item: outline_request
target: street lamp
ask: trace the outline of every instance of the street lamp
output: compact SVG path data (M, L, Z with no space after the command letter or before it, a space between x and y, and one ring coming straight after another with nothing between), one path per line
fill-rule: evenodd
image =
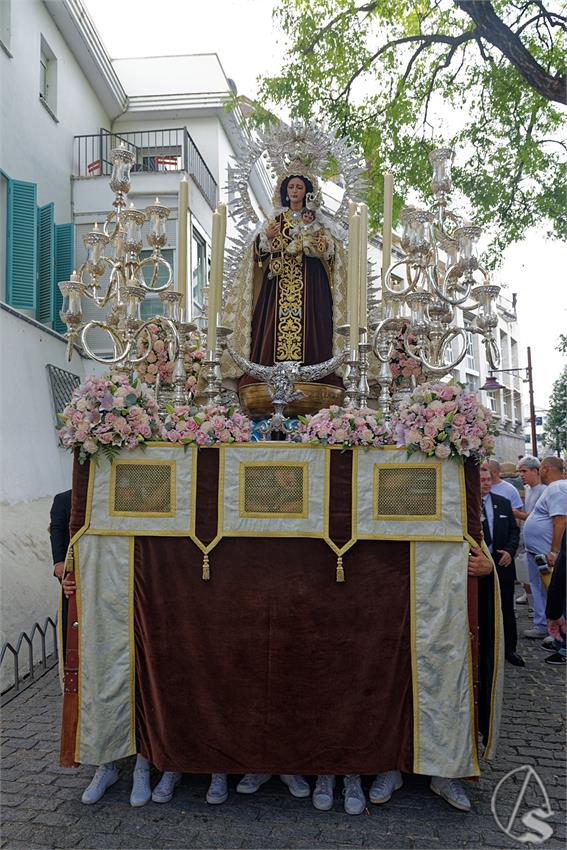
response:
M490 370L489 375L484 384L480 389L488 392L500 390L506 388L498 380L497 378L493 377L494 373L508 373L519 372L525 370L526 378L522 380L529 385L530 427L531 425L532 455L538 457L537 443L536 424L533 385L533 374L531 356L531 348L527 346L527 355L528 363L527 367L517 367L506 369Z

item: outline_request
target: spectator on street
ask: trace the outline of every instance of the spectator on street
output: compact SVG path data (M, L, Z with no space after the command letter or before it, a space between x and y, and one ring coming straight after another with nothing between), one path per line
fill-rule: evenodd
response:
M545 486L541 481L539 469L540 469L540 462L538 458L531 456L527 456L519 459L518 466L518 471L526 489L524 499L524 509L515 511L516 516L525 521L535 506L539 498L545 490ZM523 581L524 593L516 599L516 604L527 604L531 605L531 589L528 581ZM527 570L527 558L524 551L523 530L522 530L520 543ZM518 564L516 564L518 580L520 579Z
M501 465L498 461L493 459L484 463L482 466L490 471L492 483L491 492L496 495L504 497L510 501L515 517L519 519L516 513L517 510L523 508L523 503L517 488L512 484L502 479L501 474Z
M517 652L517 630L514 609L515 566L514 558L519 542L519 529L513 513L510 501L506 498L495 494L492 489L492 477L489 469L481 469L480 476L482 506L481 515L485 542L493 557L499 580L505 644L505 659L515 666L525 666L524 660Z
M562 459L554 456L543 459L540 466L541 481L547 486L526 521L524 527L524 537L528 560L529 575L534 604L534 613L533 628L524 631L524 637L536 639L546 638L547 632L546 601L547 593L539 571L548 570L555 566L567 521L567 482L564 478L564 463Z

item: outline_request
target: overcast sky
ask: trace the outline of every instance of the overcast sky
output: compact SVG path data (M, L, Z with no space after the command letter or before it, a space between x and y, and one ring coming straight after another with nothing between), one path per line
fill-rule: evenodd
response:
M227 76L235 80L239 93L255 97L257 75L278 73L285 50L285 39L272 24L273 0L169 0L159 3L154 0L84 0L111 58L217 52ZM567 265L566 244L544 240L542 232L532 231L526 240L508 248L502 268L494 274L494 282L507 285L507 295L517 291L520 335L520 365L527 365L526 346L531 345L536 406L546 408L553 383L566 361L555 349L559 334L567 331L567 302L565 281Z

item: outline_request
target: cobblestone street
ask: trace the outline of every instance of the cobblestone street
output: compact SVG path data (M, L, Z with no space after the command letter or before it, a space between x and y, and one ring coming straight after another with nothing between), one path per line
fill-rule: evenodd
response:
M540 844L544 849L565 847L564 671L544 664L545 654L537 641L520 640L519 650L528 661L525 669L506 666L506 691L500 745L494 765L482 764L482 779L467 784L474 808L470 814L459 813L429 791L426 777L406 777L404 786L385 807L370 806L362 817L344 815L338 791L333 812L317 812L308 800L293 800L277 777L273 779L252 798L234 793L236 778L232 776L229 802L213 808L204 802L209 776L185 776L170 804L133 809L128 802L133 758L121 763L121 777L99 804L88 808L80 803L81 792L92 776L92 768L66 769L58 768L58 745L61 697L55 669L8 704L3 711L2 764L2 848L276 848L449 848L520 847L526 844L507 836L498 826L491 811L491 796L499 781L512 769L531 764L547 789L553 815L538 822L553 829L553 834ZM498 796L498 813L506 824L526 775L524 771L507 782ZM532 781L520 809L511 834L520 835L528 830L518 819L531 808L545 808L543 798ZM530 623L522 610L518 615L520 632ZM536 841L540 838L531 822Z

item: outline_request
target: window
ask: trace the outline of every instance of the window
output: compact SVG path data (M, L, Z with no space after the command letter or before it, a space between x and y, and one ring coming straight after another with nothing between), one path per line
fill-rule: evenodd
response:
M493 392L488 392L486 395L489 409L494 413L497 413L497 407L495 393Z
M466 348L465 367L469 370L477 370L477 366L475 356L475 344L474 335L469 331L472 326L472 321L466 317L464 320L464 327L466 335L467 344Z
M467 373L466 378L466 387L469 392L478 393L480 386L479 378L478 376Z
M57 100L57 58L42 35L41 39L40 56L40 69L39 96L41 101L47 109L52 117L56 120Z
M192 251L191 255L192 263L192 293L193 303L201 313L204 299L203 289L207 284L207 275L208 277L206 242L193 226L192 239Z
M510 368L509 336L503 331L500 331L500 343L502 358L502 368L506 369Z

